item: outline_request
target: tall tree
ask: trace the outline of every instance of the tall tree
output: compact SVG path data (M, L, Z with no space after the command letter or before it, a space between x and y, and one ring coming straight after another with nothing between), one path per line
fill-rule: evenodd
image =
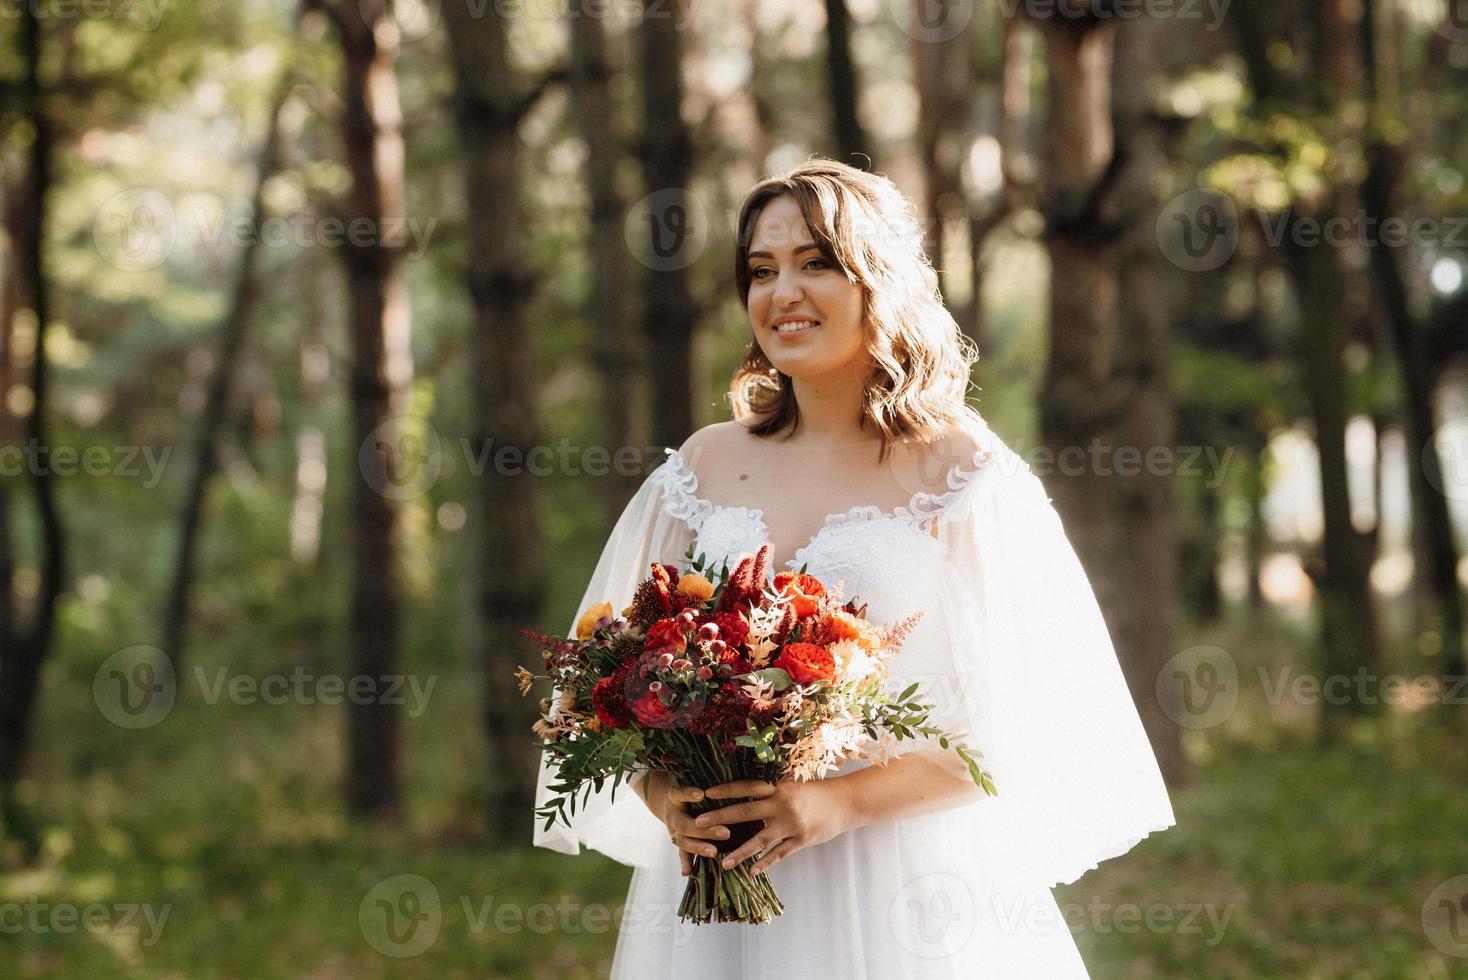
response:
M19 90L21 109L30 129L29 149L14 200L6 202L6 228L13 260L14 309L29 307L34 321L30 383L31 403L22 428L28 451L49 451L48 401L49 389L47 342L52 315L45 252L48 196L52 181L53 124L46 102L49 90L42 80L43 46L42 24L36 9L27 5L20 14L21 59L25 70ZM27 623L13 606L12 571L8 526L0 523L0 584L6 587L0 598L0 624L6 631L0 638L0 805L8 815L14 812L13 788L22 776L31 741L32 725L44 662L51 651L56 622L57 605L64 588L66 572L65 534L55 495L55 472L50 466L36 467L28 478L41 531L39 586ZM9 501L0 485L0 512L8 512ZM13 322L0 332L10 338Z
M624 229L624 205L616 181L623 143L618 132L616 105L608 85L612 75L602 18L595 14L596 0L576 0L570 12L571 65L569 79L576 118L593 165L585 167L591 210L592 283L587 310L596 372L602 386L603 438L614 459L619 449L637 444L634 408L638 403L645 360L640 332L635 327L626 286L630 264ZM638 473L617 473L614 467L612 477L601 481L603 506L613 520L634 491Z
M985 254L985 244L991 234L1016 212L1032 205L1034 190L1034 166L1029 146L1031 55L1033 32L1018 13L1001 11L1002 31L998 69L998 106L994 137L999 149L998 187L987 193L988 188L976 188L977 194L968 204L968 237L972 291L970 303L961 320L962 327L982 352L989 352L990 347L983 302L983 290L988 264ZM978 78L984 78L983 67L978 66Z
M346 270L351 361L350 387L354 442L365 465L353 483L351 534L353 562L348 636L354 676L380 679L399 672L401 617L400 506L389 488L412 462L399 458L402 417L407 410L412 373L410 312L406 287L398 268L403 243L390 230L406 220L402 113L395 74L398 32L386 0L320 0L339 36L343 59L341 133L352 184L343 204L345 227L367 229L367 234L348 235L342 249ZM347 804L353 814L394 819L401 814L399 708L383 699L363 698L349 704Z
M1352 323L1344 249L1321 238L1317 230L1339 224L1356 211L1356 189L1340 169L1321 174L1315 191L1298 194L1282 218L1282 260L1299 300L1304 384L1315 429L1322 499L1323 537L1320 557L1307 565L1315 582L1321 614L1320 663L1325 675L1349 677L1378 663L1376 621L1369 573L1374 558L1372 538L1352 524L1345 436L1350 413L1349 373L1345 359ZM1277 111L1284 102L1305 108L1325 128L1319 137L1332 145L1352 145L1362 137L1353 114L1342 110L1343 101L1359 93L1358 25L1346 0L1328 0L1320 4L1301 4L1303 15L1290 24L1299 35L1294 47L1306 69L1289 75L1268 52L1281 43L1275 11L1245 5L1230 18L1239 34L1256 101L1264 112ZM1321 737L1334 739L1346 717L1371 709L1362 698L1330 699L1323 707Z
M513 66L505 21L496 12L474 17L468 4L447 4L444 9L455 71L455 113L463 162L467 208L466 242L467 284L475 315L469 366L475 399L474 446L490 447L508 466L489 465L477 490L474 584L477 596L474 629L483 686L482 718L492 790L487 820L510 841L533 808L537 754L523 736L534 716L518 693L512 675L524 649L518 630L541 616L545 580L535 486L522 464L539 440L537 387L529 308L537 280L526 262L525 214L520 197L522 171L517 126L539 94L540 87L527 90Z
M1176 783L1188 772L1173 712L1157 698L1156 678L1172 652L1173 628L1170 611L1176 602L1177 544L1166 477L1145 473L1129 476L1113 472L1109 459L1092 456L1093 449L1171 447L1174 411L1167 381L1169 353L1168 314L1159 294L1153 233L1158 207L1150 177L1161 162L1160 137L1151 118L1153 25L1129 19L1122 25L1093 15L1044 19L1048 83L1041 179L1051 262L1051 338L1041 408L1043 438L1055 461L1056 475L1046 483L1095 586L1117 643L1117 652L1165 777Z
M651 356L654 443L670 446L680 445L694 427L692 404L692 337L699 318L691 283L690 235L699 232L690 225L701 210L694 204L691 185L694 157L693 141L682 113L682 26L688 15L687 0L644 0L641 31L644 102L642 153L645 186L649 196L652 243L644 285L644 333Z
M857 72L851 50L851 19L844 0L825 0L827 24L827 72L833 116L832 123L839 160L865 169L867 162L855 158L862 155L870 160L869 143L859 119L859 88Z
M973 61L975 47L967 31L948 38L929 38L916 31L909 44L919 105L917 133L925 186L925 240L930 257L940 276L940 287L944 295L951 295L950 271L942 259L945 217L962 212L961 166L967 141L971 138L969 121L964 110L974 99L973 85L976 73Z
M1124 24L1117 33L1113 67L1113 125L1120 164L1116 188L1116 215L1125 224L1120 238L1118 308L1125 311L1126 324L1116 337L1115 374L1127 393L1126 409L1118 414L1113 435L1115 446L1149 449L1174 446L1176 410L1170 384L1171 336L1163 269L1154 233L1160 207L1154 177L1166 164L1161 121L1154 112L1159 45L1166 33L1150 12ZM1127 575L1127 587L1113 593L1110 624L1136 702L1165 776L1174 785L1187 778L1189 767L1176 725L1179 703L1163 704L1163 698L1179 698L1180 692L1154 683L1175 651L1175 617L1178 606L1179 544L1175 526L1171 475L1144 465L1131 475L1119 474L1111 480L1113 510L1110 576Z
M1112 113L1112 72L1115 25L1111 20L1084 16L1042 18L1047 57L1048 88L1042 150L1043 212L1046 219L1050 261L1050 346L1041 398L1042 438L1061 468L1050 489L1084 560L1093 571L1107 567L1108 533L1113 517L1107 478L1083 459L1093 439L1104 441L1123 408L1127 392L1115 376L1119 321L1119 227L1103 207L1119 176ZM1115 585L1108 576L1098 576L1103 608L1112 608Z
M264 235L255 234L244 244L227 314L218 331L213 373L195 439L194 468L184 500L173 577L164 618L163 649L172 661L175 672L182 670L186 629L195 562L209 484L218 469L218 437L226 419L232 383L245 336L260 293L257 268ZM251 200L251 215L258 228L265 217L264 188L280 166L280 115L291 90L292 76L288 69L273 96L267 118L267 132L257 158L255 185Z
M1433 402L1438 376L1429 358L1431 322L1416 313L1395 249L1381 244L1369 249L1373 279L1402 382L1402 409L1408 466L1416 554L1423 562L1430 620L1442 637L1442 672L1453 673L1468 669L1462 638L1464 619L1457 569L1459 559L1446 498L1436 489L1442 485L1443 466L1433 435L1435 428ZM1361 187L1363 212L1376 228L1399 212L1396 203L1408 151L1406 140L1391 135L1402 133L1394 70L1400 61L1395 52L1390 8L1371 0L1363 0L1361 42L1363 77L1372 122L1367 128L1367 173Z

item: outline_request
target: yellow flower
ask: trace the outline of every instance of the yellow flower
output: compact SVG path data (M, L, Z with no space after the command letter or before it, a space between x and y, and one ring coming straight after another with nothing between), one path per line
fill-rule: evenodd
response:
M691 572L683 575L677 583L677 590L700 601L706 600L713 595L714 587L706 577L700 574Z
M601 602L587 609L578 620L576 626L576 637L580 640L585 640L591 637L594 631L597 620L604 616L609 617L613 615L612 605L608 602Z

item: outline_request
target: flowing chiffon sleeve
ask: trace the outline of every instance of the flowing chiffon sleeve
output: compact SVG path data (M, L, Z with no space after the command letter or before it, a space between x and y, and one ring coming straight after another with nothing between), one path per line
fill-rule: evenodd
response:
M940 515L949 558L937 600L947 626L952 683L936 701L933 722L963 735L984 755L980 762L994 777L997 793L964 808L1018 874L1049 886L1072 882L1101 861L1124 854L1150 833L1175 824L1167 790L1090 583L1042 485L1023 461L990 433L986 445L992 456ZM967 770L956 754L930 743L916 751L967 781Z
M686 521L664 503L665 487L676 475L666 459L643 482L621 513L604 547L570 625L562 635L573 636L576 620L584 610L602 601L610 602L617 613L630 604L637 584L646 577L654 560L681 565L693 535ZM654 817L638 794L641 772L613 789L609 779L583 802L580 795L569 827L559 819L547 829L543 816L535 816L533 844L567 854L579 854L582 843L627 865L652 866L660 849L673 847L661 822ZM542 752L536 791L537 810L554 795L548 788L559 780Z

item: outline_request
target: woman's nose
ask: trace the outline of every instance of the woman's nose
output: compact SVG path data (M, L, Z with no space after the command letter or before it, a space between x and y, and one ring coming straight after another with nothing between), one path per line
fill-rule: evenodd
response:
M779 276L773 296L774 302L778 305L786 306L798 302L802 294L793 274L789 273L783 273Z

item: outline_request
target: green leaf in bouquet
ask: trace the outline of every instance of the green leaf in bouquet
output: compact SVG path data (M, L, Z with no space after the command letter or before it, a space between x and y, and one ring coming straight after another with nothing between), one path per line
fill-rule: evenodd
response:
M764 668L742 676L755 678L761 682L770 684L774 691L782 691L790 687L793 681L788 672L781 668Z

